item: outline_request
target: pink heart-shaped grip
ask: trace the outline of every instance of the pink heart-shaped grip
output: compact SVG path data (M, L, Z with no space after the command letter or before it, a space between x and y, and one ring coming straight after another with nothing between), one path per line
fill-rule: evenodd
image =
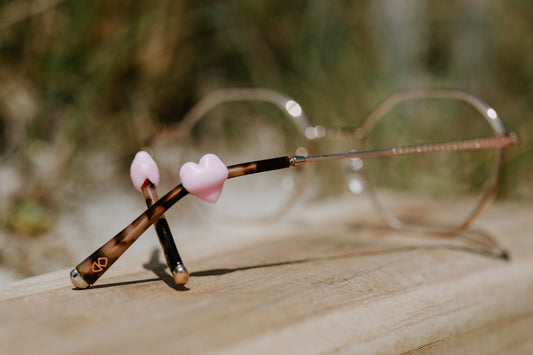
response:
M146 180L149 180L156 188L159 184L160 178L159 171L157 165L153 159L150 154L145 151L139 151L136 155L130 167L130 176L133 184L140 192Z
M228 170L225 164L214 154L206 154L200 159L199 164L191 162L185 163L180 170L179 174L183 187L192 194L204 201L214 203L218 200L222 191L223 185L228 176Z

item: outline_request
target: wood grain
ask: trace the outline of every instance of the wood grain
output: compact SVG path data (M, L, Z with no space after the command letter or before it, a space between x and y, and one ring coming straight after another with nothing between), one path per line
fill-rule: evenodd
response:
M157 249L124 256L97 285L86 290L73 290L65 270L20 281L0 290L1 340L3 354L142 353L358 353L533 353L533 265L532 206L513 203L500 203L491 207L471 231L450 239L441 239L392 231L370 218L352 219L342 204L326 205L327 213L308 211L306 221L282 227L264 228L260 238L208 238L195 242L206 244L205 252L184 257L192 278L186 287L175 287ZM502 250L510 252L510 261L501 258Z

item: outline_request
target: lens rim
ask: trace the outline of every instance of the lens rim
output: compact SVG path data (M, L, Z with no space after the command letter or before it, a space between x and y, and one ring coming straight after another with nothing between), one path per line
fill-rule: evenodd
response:
M487 121L496 136L505 136L507 132L500 118L494 109L480 98L468 92L455 89L413 89L400 91L386 98L365 118L361 127L363 133L361 139L364 146L365 138L376 123L397 105L408 100L433 99L455 99L465 102L478 111ZM447 227L418 225L403 222L393 215L383 204L378 197L373 183L368 177L368 172L364 171L367 189L373 204L386 224L393 229L447 235L456 234L466 230L495 197L501 180L505 152L505 148L499 148L495 158L494 166L489 177L489 182L479 201L459 224Z
M270 103L281 111L289 120L293 124L297 131L302 137L303 147L296 148L304 148L308 153L311 149L311 141L306 137L305 133L308 128L313 127L301 106L295 100L290 97L269 89L259 88L226 88L215 90L210 92L201 99L186 113L183 119L179 124L176 129L179 133L180 143L185 149L180 149L183 155L190 143L192 128L207 114L212 110L221 105L229 103L242 102L259 102ZM239 223L249 221L254 223L261 222L270 222L279 218L288 212L288 211L301 197L309 180L311 166L305 166L298 170L299 178L294 188L290 193L285 202L275 211L260 217L242 217L231 214L225 213L219 210L211 209L213 215L227 221L235 221ZM204 204L200 204L200 208L205 209ZM182 155L180 160L184 160Z

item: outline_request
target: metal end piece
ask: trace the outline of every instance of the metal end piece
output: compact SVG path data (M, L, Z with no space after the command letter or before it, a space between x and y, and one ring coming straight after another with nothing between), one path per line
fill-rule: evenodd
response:
M293 166L297 166L302 165L306 163L306 157L302 156L292 156L288 159L290 160L290 165Z
M172 272L175 283L179 285L183 285L187 283L189 279L189 275L188 271L183 264L178 264L174 270Z
M84 289L88 287L90 285L82 278L77 269L73 269L70 273L70 278L73 285L77 288Z

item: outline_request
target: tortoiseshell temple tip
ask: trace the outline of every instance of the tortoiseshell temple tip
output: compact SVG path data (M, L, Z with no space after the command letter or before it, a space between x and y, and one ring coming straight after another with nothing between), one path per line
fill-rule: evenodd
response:
M178 264L174 270L172 272L174 280L177 285L183 285L187 283L189 279L189 275L188 271L183 264Z
M87 288L89 285L81 276L77 270L78 269L73 269L70 273L70 278L72 283L76 288L83 289Z

